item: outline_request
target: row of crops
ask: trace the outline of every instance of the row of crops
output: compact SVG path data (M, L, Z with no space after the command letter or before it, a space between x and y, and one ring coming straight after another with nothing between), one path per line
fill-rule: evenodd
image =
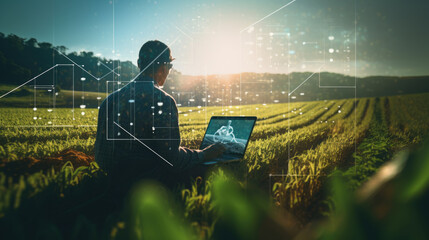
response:
M375 119L374 109L381 109L384 121L393 139L404 146L420 142L429 131L429 126L425 120L429 118L429 109L426 103L429 98L429 94L410 95L386 97L378 99L368 98L280 104L235 106L199 108L179 108L182 144L195 149L199 146L210 117L216 115L254 115L258 117L245 157L241 163L215 167L232 172L241 183L260 186L268 191L276 205L295 212L309 208L314 202L326 182L326 177L336 168L353 166L354 162L351 156L366 136L371 123ZM69 109L36 109L17 109L5 108L0 110L2 117L0 121L0 156L1 162L19 161L27 157L39 158L56 154L65 149L73 149L93 156L98 110L94 109L79 109L73 112ZM76 185L86 177L90 177L99 171L95 165L86 168L74 169L70 166L59 172L40 173L26 177L21 177L18 182L1 173L0 184L1 197L0 202L0 213L4 214L14 208L18 208L22 199L33 197L53 183L58 186L56 191L60 192L67 185ZM201 230L213 224L210 213L210 184L202 188L182 189L182 196L187 218L196 222L196 228Z

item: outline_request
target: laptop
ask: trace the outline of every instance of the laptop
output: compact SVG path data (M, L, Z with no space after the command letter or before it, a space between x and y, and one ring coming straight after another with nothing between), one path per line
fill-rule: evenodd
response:
M248 144L249 139L253 130L257 117L251 116L247 117L225 116L213 116L211 118L199 150L201 150L212 144L219 143L223 143L226 149L222 156L204 164L207 165L224 162L238 161L243 158Z

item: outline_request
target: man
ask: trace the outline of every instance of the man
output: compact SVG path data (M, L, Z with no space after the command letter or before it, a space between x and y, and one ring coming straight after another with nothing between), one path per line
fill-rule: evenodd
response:
M161 89L172 67L171 50L162 42L156 40L147 42L140 48L138 63L141 73L136 79L108 96L101 105L99 110L98 125L95 146L95 159L99 166L104 170L116 181L122 181L128 185L141 178L155 179L168 184L187 179L191 176L202 175L205 169L202 163L213 159L221 155L225 149L219 144L210 146L202 150L193 150L180 146L180 135L178 121L178 112L175 101L171 96Z

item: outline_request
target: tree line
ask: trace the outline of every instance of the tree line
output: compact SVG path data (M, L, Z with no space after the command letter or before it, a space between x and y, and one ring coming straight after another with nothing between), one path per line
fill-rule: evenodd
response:
M171 94L181 106L228 105L287 102L362 97L370 97L425 92L429 91L428 76L412 77L388 77L384 76L357 78L340 74L328 72L315 73L311 72L295 72L287 74L257 73L199 76L193 76L183 75L173 68L165 85L164 90ZM137 67L129 61L122 62L96 56L90 51L73 52L67 53L68 48L64 46L54 46L50 43L44 42L38 42L35 38L25 39L13 34L6 35L0 32L0 84L19 85L25 82L50 68L56 64L66 64L54 68L28 84L31 88L33 84L55 86L57 93L60 89L83 91L106 92L106 81L130 81L139 71ZM72 61L78 65L71 66Z
M25 39L13 34L6 35L0 32L0 72L2 73L0 79L0 84L19 85L23 83L58 64L70 64L56 67L37 78L37 84L44 85L54 85L63 89L73 89L73 84L75 89L79 90L84 89L87 91L105 91L106 81L118 80L129 81L138 71L137 67L129 61L123 62L116 60L112 60L95 56L93 52L89 51L73 52L67 53L68 48L64 46L55 46L47 42L39 42L34 38ZM70 60L80 65L85 71L76 66L72 67ZM111 73L114 67L116 74ZM79 81L84 78L87 81ZM29 83L30 85L35 83Z

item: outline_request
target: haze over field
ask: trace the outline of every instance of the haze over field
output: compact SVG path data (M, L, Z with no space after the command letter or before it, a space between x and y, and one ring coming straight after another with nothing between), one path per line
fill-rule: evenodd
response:
M2 99L0 106L17 107L55 106L60 107L69 107L81 105L88 107L98 107L107 94L123 86L136 77L139 72L138 68L129 61L121 62L95 56L93 52L67 52L67 46L54 46L50 43L44 42L38 42L35 38L26 39L11 34L7 36L0 33L0 56L2 56L0 70L3 74L0 80L0 95ZM346 98L383 96L427 92L429 91L428 77L388 77L384 76L360 78L348 75L320 71L316 72L296 72L285 74L246 72L239 74L218 74L194 76L183 74L174 68L170 74L163 89L174 97L178 106L221 106L255 104L264 104L316 100L322 100ZM12 90L24 83L22 87Z
M407 76L412 75L428 75L429 71L426 65L429 60L429 33L425 28L429 23L426 14L429 10L427 1L417 0L410 5L398 0L382 0L378 1L362 0L289 0L255 1L257 0L222 1L166 1L162 0L132 1L67 1L63 0L35 1L18 0L16 1L1 1L0 6L0 32L11 33L27 38L35 38L41 41L66 46L72 51L93 51L96 56L136 63L139 48L146 40L157 39L171 44L173 56L176 57L175 68L186 75L195 75L253 72L287 73L299 71L326 71L358 76L383 75Z

